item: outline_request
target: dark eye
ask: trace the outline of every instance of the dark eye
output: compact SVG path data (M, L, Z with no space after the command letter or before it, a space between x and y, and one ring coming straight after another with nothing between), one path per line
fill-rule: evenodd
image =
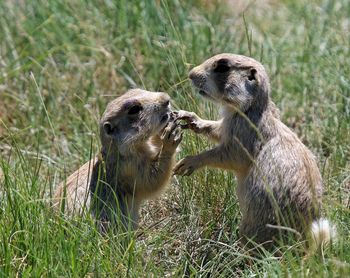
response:
M135 115L139 113L139 112L143 110L143 107L140 105L135 105L131 107L128 112L129 115Z
M217 61L217 63L213 71L217 73L224 73L230 70L230 66L227 60L225 59Z

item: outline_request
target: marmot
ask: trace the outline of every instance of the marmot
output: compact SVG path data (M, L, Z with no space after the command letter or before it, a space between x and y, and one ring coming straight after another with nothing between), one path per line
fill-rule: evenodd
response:
M222 119L218 121L208 121L200 119L197 115L191 112L183 111L178 112L177 118L186 122L185 128L189 128L197 133L204 134L218 143L217 147L194 156L189 156L178 162L174 169L174 173L180 175L189 175L195 170L205 166L231 170L235 172L238 184L237 194L242 215L240 226L240 233L244 243L248 239L263 244L267 247L276 245L277 241L290 232L296 233L304 239L312 229L315 237L315 241L319 242L329 237L330 227L325 221L320 219L320 211L323 186L320 173L313 155L291 130L279 120L279 111L269 97L270 87L268 76L263 66L254 59L240 55L228 54L219 54L207 60L190 71L189 77L202 96L221 106L222 110Z
M119 220L126 227L131 224L132 229L137 225L139 207L143 200L154 196L162 190L170 180L175 162L175 151L182 138L181 130L171 119L170 98L167 94L158 92L151 92L139 89L132 89L108 104L100 122L100 138L102 147L99 155L85 164L68 178L66 182L61 183L55 193L56 207L64 206L68 213L81 212L84 208L88 209L100 224L103 231L108 227L116 224Z

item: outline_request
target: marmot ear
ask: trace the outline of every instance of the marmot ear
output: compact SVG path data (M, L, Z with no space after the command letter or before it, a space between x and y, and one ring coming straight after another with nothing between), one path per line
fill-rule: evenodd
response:
M251 68L249 71L248 80L250 81L254 81L252 80L258 81L257 70L255 68Z
M104 132L108 135L112 135L113 131L113 128L110 122L108 121L107 121L103 124L103 128Z
M121 135L120 130L117 125L112 126L114 125L111 122L107 121L105 123L104 121L102 128L103 126L103 131L105 135L107 135L113 139L118 139Z

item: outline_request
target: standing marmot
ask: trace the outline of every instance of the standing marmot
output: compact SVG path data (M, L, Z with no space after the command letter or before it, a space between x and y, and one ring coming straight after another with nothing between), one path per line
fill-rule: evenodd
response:
M132 228L137 224L139 207L142 201L153 196L160 191L170 180L172 167L174 166L175 151L182 138L180 131L174 122L169 122L171 115L168 95L164 93L150 92L138 89L129 91L108 104L100 122L100 136L102 148L99 156L88 162L70 176L67 181L59 186L55 194L56 206L61 205L65 206L69 213L80 212L86 207L90 209L95 218L100 221L102 231L108 226L121 220L125 226L129 224L128 218L132 220Z
M233 170L237 177L238 184L237 191L242 217L240 228L241 237L253 239L256 243L264 243L267 247L292 230L305 238L312 226L316 242L329 235L329 225L324 225L325 221L319 221L322 192L322 180L314 156L292 131L279 120L279 112L269 97L270 87L268 77L263 66L252 58L231 54L218 54L190 71L189 76L194 85L202 96L220 105L222 109L222 119L218 121L208 121L200 119L195 113L180 110L177 117L188 122L185 126L218 142L217 147L194 156L186 157L177 164L174 170L175 174L182 175L189 175L195 170L205 166Z

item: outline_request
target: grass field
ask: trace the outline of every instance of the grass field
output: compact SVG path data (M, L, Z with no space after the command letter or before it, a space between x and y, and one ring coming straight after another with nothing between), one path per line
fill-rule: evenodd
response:
M349 0L217 1L202 0L192 1L165 0L153 1L99 0L91 1L20 1L2 0L0 4L0 258L0 277L124 277L181 277L210 277L350 277L350 269L350 15ZM174 108L194 111L204 118L217 118L217 108L199 98L187 78L188 69L209 57L220 52L238 53L254 57L265 65L271 79L273 99L281 111L283 121L296 132L317 157L324 180L325 190L323 214L337 226L339 240L336 245L308 258L296 255L293 248L285 248L283 260L278 260L266 252L263 259L252 259L238 244L238 226L240 214L235 192L236 185L233 174L217 170L201 170L186 178L175 177L169 190L159 198L146 204L142 210L141 228L135 234L102 236L94 229L92 220L87 217L67 219L52 212L48 207L55 186L99 150L97 122L108 101L132 87L164 91L172 97ZM186 133L178 158L199 152L209 146L203 139ZM129 245L123 245L127 236Z

